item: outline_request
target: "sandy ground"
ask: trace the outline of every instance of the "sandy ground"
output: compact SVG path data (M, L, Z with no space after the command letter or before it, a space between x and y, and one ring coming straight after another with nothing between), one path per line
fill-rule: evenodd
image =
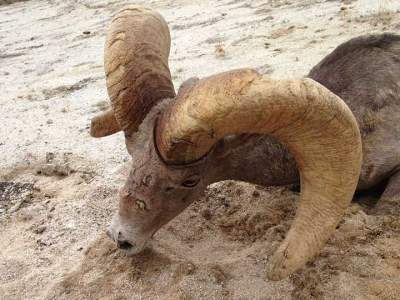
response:
M264 270L269 257L283 238L293 217L298 193L288 188L264 188L236 182L223 182L210 187L206 197L195 203L156 235L150 248L137 257L127 258L105 237L104 231L117 204L116 194L130 165L121 134L97 140L88 135L89 119L108 106L102 63L105 31L112 14L127 3L144 3L160 11L169 23L172 33L171 68L176 88L184 80L193 76L201 77L234 68L252 67L275 78L301 77L338 44L361 34L386 31L400 32L400 1L268 0L245 1L233 0L210 1L178 0L126 1L10 1L0 1L0 299L400 299L400 203L388 203L384 210L376 211L372 206L379 194L359 196L348 210L336 233L316 260L280 283L265 280Z

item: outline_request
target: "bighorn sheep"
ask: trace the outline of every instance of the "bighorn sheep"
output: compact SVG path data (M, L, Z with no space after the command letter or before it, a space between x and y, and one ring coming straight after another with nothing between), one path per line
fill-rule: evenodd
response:
M119 209L108 232L121 248L132 254L141 251L150 237L161 227L177 215L199 196L210 183L228 179L240 180L263 185L283 185L300 182L301 186L300 202L296 217L285 239L271 259L267 275L272 280L282 279L301 267L318 253L337 226L350 202L356 189L364 189L375 185L386 178L391 178L386 190L388 197L399 190L400 176L396 172L400 161L399 128L400 120L400 37L388 34L356 38L340 46L313 69L307 78L296 80L271 80L250 69L236 70L201 79L190 79L183 84L176 96L168 65L170 38L167 22L156 12L139 6L128 6L114 17L108 32L105 51L105 66L108 91L113 108L92 120L91 136L100 137L124 130L127 149L133 160L130 175L120 194Z

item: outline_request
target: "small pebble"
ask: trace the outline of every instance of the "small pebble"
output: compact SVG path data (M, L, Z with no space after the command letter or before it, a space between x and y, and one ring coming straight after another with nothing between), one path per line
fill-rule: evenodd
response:
M34 228L33 232L34 230L34 233L39 234L41 234L48 228L44 225L39 225L41 226L36 226L38 227Z

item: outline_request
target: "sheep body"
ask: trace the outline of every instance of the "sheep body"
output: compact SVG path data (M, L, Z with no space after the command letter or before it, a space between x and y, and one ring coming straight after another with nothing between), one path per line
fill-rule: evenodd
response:
M344 100L352 111L357 120L362 135L363 147L363 162L358 189L364 189L369 188L394 175L398 172L400 164L400 36L392 34L383 34L381 35L371 35L355 38L341 45L312 69L308 76L319 82Z

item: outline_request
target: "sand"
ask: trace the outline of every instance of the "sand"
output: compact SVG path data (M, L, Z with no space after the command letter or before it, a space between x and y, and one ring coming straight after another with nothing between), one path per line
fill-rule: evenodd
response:
M264 270L272 253L284 236L293 218L299 192L289 187L267 188L236 182L222 182L209 187L206 197L200 199L156 234L149 248L136 257L128 258L107 239L104 231L117 205L116 193L124 181L130 163L121 134L101 139L92 139L88 133L90 118L108 107L102 61L105 30L112 15L129 2L116 0L102 1L0 1L0 227L0 299L400 299L400 200L388 203L380 211L373 208L380 192L356 197L336 232L318 258L282 282L266 281ZM289 78L302 77L322 58L342 42L364 33L396 32L400 31L400 3L396 1L271 0L237 1L152 0L132 2L150 6L161 12L170 25L172 40L170 66L176 88L186 79L195 76L201 77L236 68L251 67L274 78Z

